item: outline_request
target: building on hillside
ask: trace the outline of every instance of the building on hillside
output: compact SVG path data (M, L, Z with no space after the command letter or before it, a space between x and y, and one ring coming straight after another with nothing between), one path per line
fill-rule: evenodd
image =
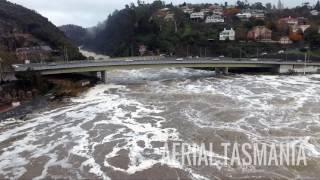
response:
M279 19L278 23L281 24L286 24L290 26L295 25L299 24L298 23L298 19L296 18L294 18L290 16L288 17Z
M236 16L242 20L247 20L251 18L252 16L252 14L247 12L245 13L238 13Z
M218 5L212 5L207 9L210 9L213 14L218 15L223 15L223 7L222 7Z
M193 8L189 8L189 6L184 6L182 7L181 8L181 9L184 13L189 14L193 13L194 11L194 9Z
M220 33L219 40L222 41L230 40L233 41L235 40L235 31L232 27L230 30L227 30L225 27L224 30Z
M53 51L50 46L35 46L33 47L17 48L16 51L16 55L19 61L24 62L28 61L35 62L41 62L49 59L50 56Z
M263 26L257 26L255 27L251 30L249 31L247 36L248 40L261 41L273 41L271 40L272 36L272 31L269 29Z
M190 19L194 20L203 19L205 18L205 13L203 12L193 12L195 13L191 13L190 18Z
M303 33L310 27L312 26L308 25L293 25L295 26L291 26L291 31L295 33L301 31Z
M294 42L287 36L283 36L285 37L281 37L279 41L279 44L286 45L291 44Z
M313 16L318 16L320 13L318 10L313 10L309 12L311 13L310 14Z
M294 18L290 16L288 17L279 19L278 23L281 24L286 24L290 26L299 25L304 25L308 24L308 19L303 17Z
M265 19L265 14L262 12L253 12L252 15L253 18L263 20Z
M207 14L213 11L210 10L212 9L205 8L203 9L202 9L199 11L205 13L203 14Z
M164 18L165 21L174 21L175 17L174 18L174 13L168 13Z
M224 23L224 18L220 15L214 15L216 14L209 16L208 15L205 21L205 23Z

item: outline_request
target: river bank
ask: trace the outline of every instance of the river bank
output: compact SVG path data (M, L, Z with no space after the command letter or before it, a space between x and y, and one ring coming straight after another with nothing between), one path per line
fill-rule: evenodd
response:
M23 120L27 115L36 112L42 111L53 106L56 106L63 103L67 98L72 97L76 97L83 92L87 90L91 87L97 83L97 81L95 78L80 76L75 77L75 75L69 75L64 77L58 76L47 77L46 80L41 82L41 87L38 87L31 82L21 81L14 81L1 85L0 94L1 95L0 102L0 122L4 121L10 118L21 119Z

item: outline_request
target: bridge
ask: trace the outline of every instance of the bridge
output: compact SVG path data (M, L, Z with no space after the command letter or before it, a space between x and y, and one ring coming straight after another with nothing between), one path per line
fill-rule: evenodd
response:
M13 67L16 73L31 72L36 72L42 75L47 75L62 74L73 73L96 72L101 72L102 79L106 80L107 71L122 69L154 68L166 68L170 67L185 68L215 68L217 72L228 73L230 69L253 68L265 68L278 73L287 73L291 72L304 73L315 73L320 72L320 63L313 63L295 62L291 61L285 62L279 60L261 59L243 59L221 58L208 58L186 59L166 58L133 60L129 58L124 58L122 59L91 60L81 61L76 61L55 63L37 64L15 64Z

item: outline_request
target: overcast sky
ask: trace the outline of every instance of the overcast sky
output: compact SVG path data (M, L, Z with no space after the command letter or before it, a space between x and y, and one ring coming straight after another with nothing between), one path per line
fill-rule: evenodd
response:
M84 27L90 27L95 25L99 22L104 21L110 13L112 13L115 9L119 9L123 8L126 4L130 4L131 0L48 0L8 0L10 1L24 6L30 9L36 10L38 12L49 19L53 23L58 26L66 24L73 24L80 25ZM191 3L221 3L227 1L231 4L235 4L236 0L164 0L167 2L171 2L174 4L179 4L184 2ZM299 5L307 1L313 4L318 0L282 0L286 8L287 7ZM277 5L278 0L249 0L249 2L264 2L262 3L270 2ZM151 2L154 0L145 0L145 2ZM132 1L136 3L136 0Z

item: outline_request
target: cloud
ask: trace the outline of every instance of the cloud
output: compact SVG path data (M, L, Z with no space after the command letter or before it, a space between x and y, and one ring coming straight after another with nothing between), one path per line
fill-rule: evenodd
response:
M52 22L56 25L75 24L87 27L95 26L97 23L102 22L116 9L122 9L126 4L130 4L132 1L124 0L60 0L49 0L51 1L43 0L8 0L10 1L24 6L31 9L35 10L39 13L48 18ZM203 3L208 2L212 3L216 2L221 3L227 1L231 4L233 4L238 0L217 0L213 1L209 0L165 0L170 3L177 4L185 2L192 3ZM301 4L302 0L282 0L285 4L290 5L296 5ZM273 4L277 4L278 0L249 0L249 2L253 2L260 1L264 3L268 2L272 2ZM318 0L310 0L311 3L314 3ZM154 0L145 0L145 2L151 2ZM137 2L135 0L133 2Z

